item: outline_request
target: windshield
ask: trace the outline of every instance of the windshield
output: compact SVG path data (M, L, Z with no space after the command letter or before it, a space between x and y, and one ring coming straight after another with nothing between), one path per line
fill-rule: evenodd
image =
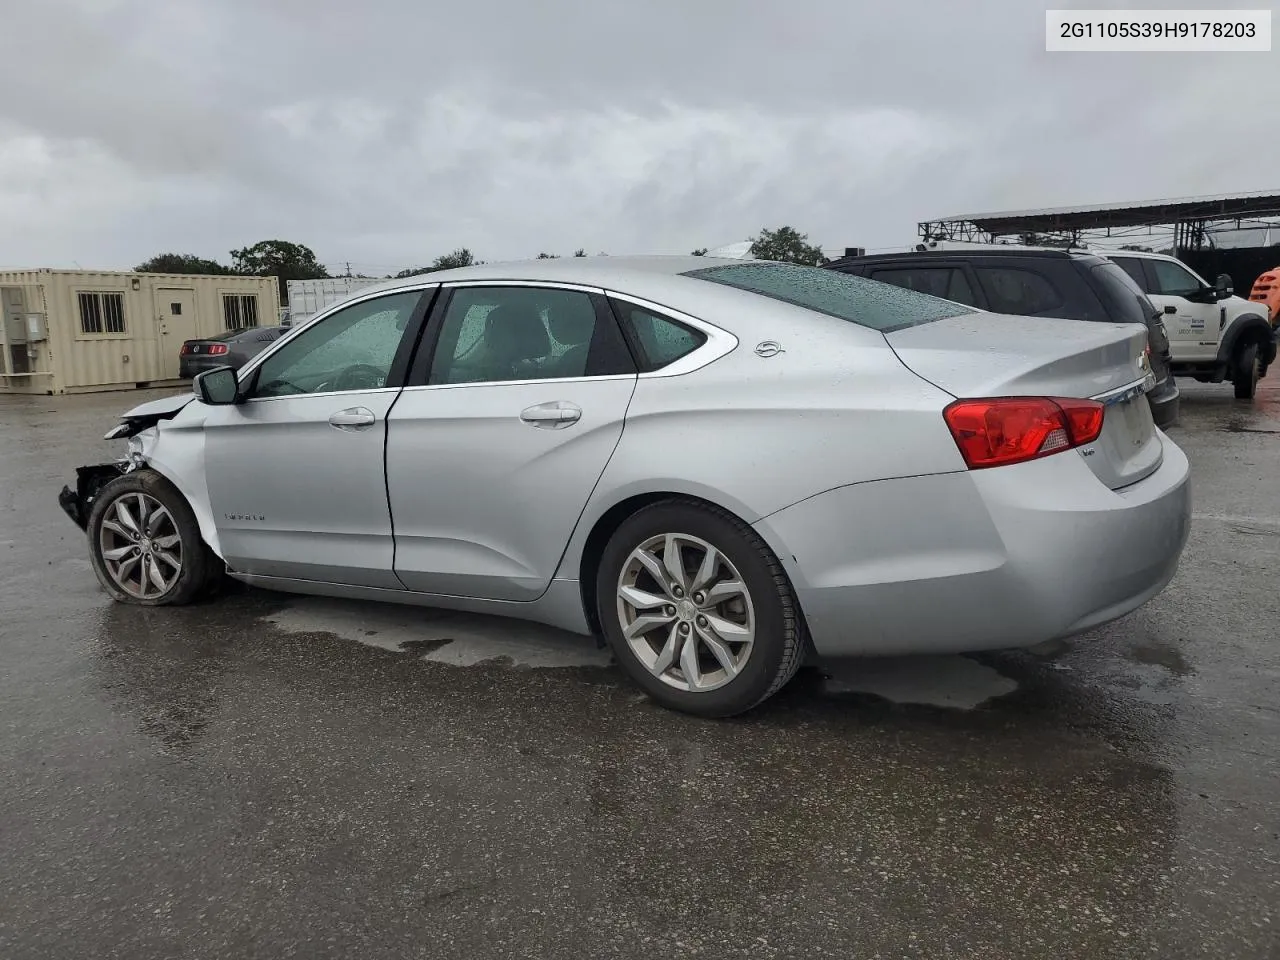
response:
M770 262L750 262L734 265L710 267L691 271L684 275L733 287L792 304L886 333L913 326L974 312L959 304L893 285L850 275L834 270Z

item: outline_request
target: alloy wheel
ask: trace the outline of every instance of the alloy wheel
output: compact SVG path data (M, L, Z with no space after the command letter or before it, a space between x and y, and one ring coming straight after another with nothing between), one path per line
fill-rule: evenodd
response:
M99 546L106 570L117 586L131 596L143 600L153 600L163 596L171 590L182 573L182 543L173 516L159 500L146 493L124 493L108 507L100 527Z
M739 675L750 657L756 634L755 612L750 593L740 573L722 552L703 539L685 534L667 533L647 539L631 552L622 568L617 587L617 610L623 635L633 653L650 673L672 687L689 692L705 692L724 686Z

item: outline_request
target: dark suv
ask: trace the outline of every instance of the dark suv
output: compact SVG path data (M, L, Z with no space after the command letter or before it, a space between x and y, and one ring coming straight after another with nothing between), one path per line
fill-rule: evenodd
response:
M936 250L842 258L826 264L827 268L901 286L997 313L1119 323L1144 323L1148 329L1149 360L1157 383L1147 395L1155 422L1162 428L1177 423L1180 395L1171 373L1169 340L1159 311L1121 266L1092 254L1065 250L975 247L971 249Z

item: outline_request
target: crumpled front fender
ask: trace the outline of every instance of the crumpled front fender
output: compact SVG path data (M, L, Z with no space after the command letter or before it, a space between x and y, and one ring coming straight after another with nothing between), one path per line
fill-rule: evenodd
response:
M128 472L130 468L130 460L121 460L110 463L102 463L78 467L76 485L74 490L69 486L64 486L58 498L60 506L67 514L82 530L87 529L88 518L93 504L101 490L106 484Z

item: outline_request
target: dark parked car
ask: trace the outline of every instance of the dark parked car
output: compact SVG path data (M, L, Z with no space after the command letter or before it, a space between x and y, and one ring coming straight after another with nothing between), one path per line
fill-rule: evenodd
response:
M231 366L237 369L268 346L290 328L284 326L250 327L230 331L211 338L186 340L181 347L179 374L181 378L192 378L206 370L224 366Z
M1143 323L1147 326L1149 359L1157 383L1147 394L1154 421L1162 428L1177 423L1181 396L1171 373L1170 345L1160 311L1122 268L1102 257L1079 251L1026 248L975 247L966 249L932 250L842 258L826 264L828 268L907 288L998 313L1118 323Z

